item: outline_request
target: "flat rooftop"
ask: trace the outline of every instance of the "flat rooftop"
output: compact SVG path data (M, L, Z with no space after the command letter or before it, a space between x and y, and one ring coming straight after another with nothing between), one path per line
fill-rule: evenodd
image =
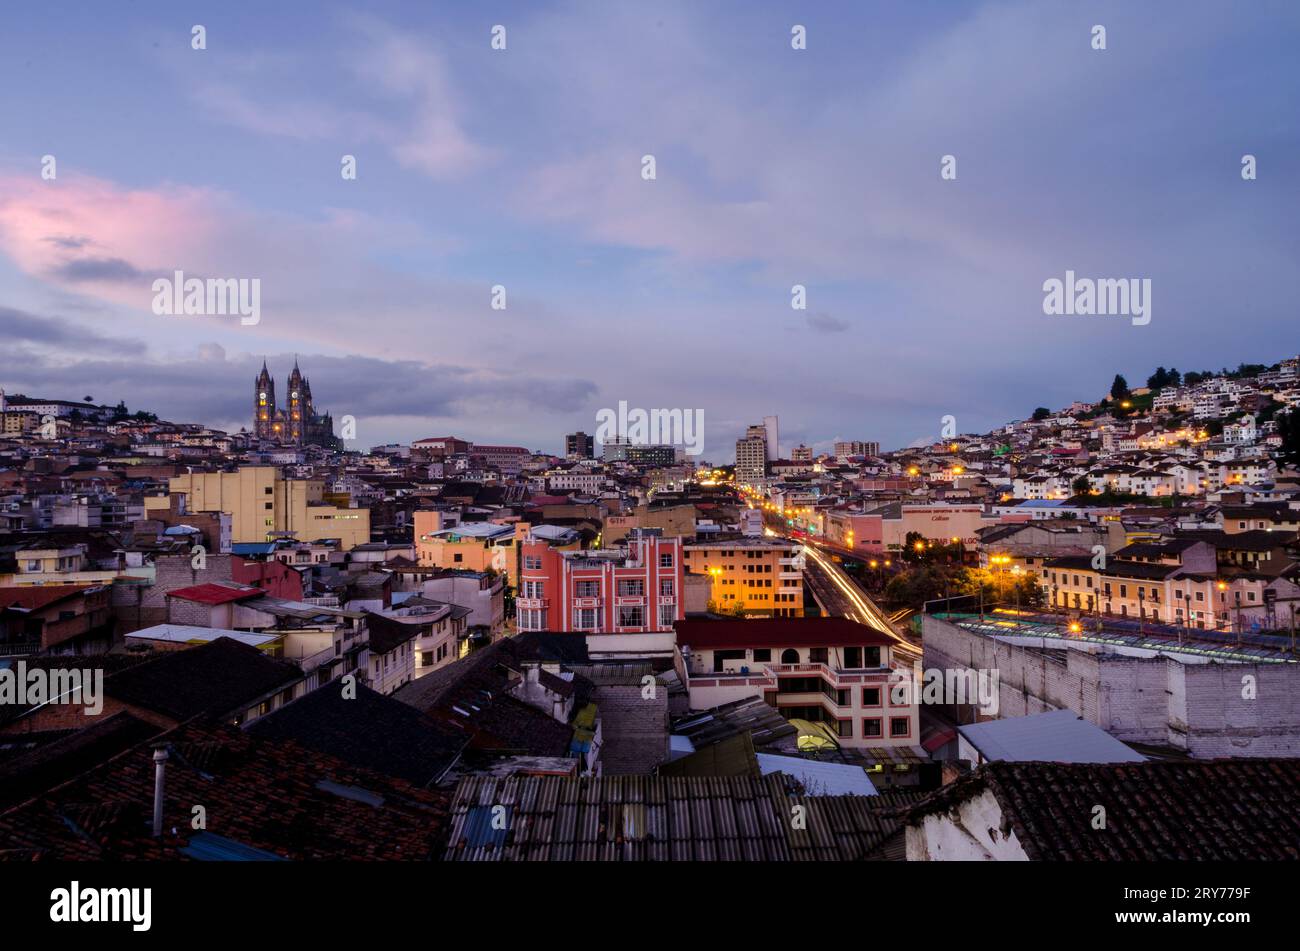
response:
M1062 648L1082 644L1093 644L1121 649L1145 650L1159 653L1188 655L1229 662L1282 663L1300 661L1300 655L1292 653L1289 636L1205 630L1114 618L1071 618L1064 615L1042 614L998 609L981 615L955 612L928 615L976 633L1001 638L1039 638L1048 642L1057 640ZM1078 623L1080 630L1070 631L1071 622Z

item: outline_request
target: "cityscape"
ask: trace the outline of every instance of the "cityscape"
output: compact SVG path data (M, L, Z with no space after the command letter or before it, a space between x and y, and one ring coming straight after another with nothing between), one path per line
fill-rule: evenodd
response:
M1300 348L1294 329L1298 118L1290 101L1234 106L1202 73L1300 87L1277 36L1296 37L1296 11L1262 2L1230 26L1219 7L963 3L946 10L888 6L870 25L853 4L819 10L506 4L492 12L393 1L370 12L330 10L289 37L308 8L78 11L65 49L28 13L1 47L8 80L32 88L0 150L0 860L26 870L5 915L54 927L114 922L119 933L182 928L212 892L238 883L304 909L326 889L422 888L398 868L457 862L450 885L487 909L511 886L567 889L522 862L675 863L683 896L713 885L687 870L737 862L756 885L783 862L858 863L919 917L937 900L993 899L1013 881L1026 903L1048 903L1053 882L1001 870L1058 862L1084 927L1165 924L1237 930L1286 907L1250 869L1300 858ZM1110 135L1166 107L1147 87L1156 69L1191 75L1161 134L1196 140L1156 178L1132 180L1098 142L1060 159L1057 185L1028 168L1066 133L1003 92L1074 94ZM1098 207L1047 226L1008 196ZM289 863L301 878L235 878L228 863ZM874 152L845 116L852 106L894 141ZM189 130L164 147L142 120L153 111ZM1200 124L1198 89L1226 112L1222 129ZM817 165L780 132L800 115ZM866 68L846 36L877 29ZM1030 124L1025 157L1008 148L1013 120ZM658 878L613 880L650 898ZM60 78L33 86L42 55ZM1231 269L1253 286L1212 288ZM120 101L112 130L94 112Z

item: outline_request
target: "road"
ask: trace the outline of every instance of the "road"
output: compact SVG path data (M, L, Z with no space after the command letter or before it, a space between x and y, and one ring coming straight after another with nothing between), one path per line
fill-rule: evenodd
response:
M814 543L808 540L789 539L800 543L806 556L805 579L815 598L831 614L873 626L887 633L895 640L897 652L909 658L919 658L922 652L920 648L901 634L898 630L850 576Z

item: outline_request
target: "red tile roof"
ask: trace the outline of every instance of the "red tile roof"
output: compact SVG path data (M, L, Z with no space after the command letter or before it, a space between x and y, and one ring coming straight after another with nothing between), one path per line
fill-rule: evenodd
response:
M932 794L907 813L908 824L917 824L927 815L946 812L987 790L991 792L1001 810L1004 834L1012 832L1030 860L1118 861L1189 860L1247 861L1300 859L1300 817L1294 805L1300 800L1300 759L1262 759L1088 764L993 762ZM1099 832L1093 824L1096 806L1105 807L1106 829Z
M677 644L694 648L797 647L888 646L896 641L883 631L843 618L817 617L796 618L726 619L689 618L675 622Z
M154 792L153 742L145 742L0 814L0 861L10 856L28 860L181 860L187 856L181 850L197 836L191 826L193 804L202 803L208 811L208 832L292 860L430 860L445 849L448 795L419 788L404 781L283 740L254 736L231 725L194 721L156 738L172 747L165 774L164 836L152 838L150 824Z
M64 585L31 585L0 588L0 609L14 607L29 610L35 610L83 592L94 586L89 584L77 585L66 584Z
M239 588L213 583L207 583L170 591L167 596L188 601L216 605L262 596L266 593L259 588L253 587Z

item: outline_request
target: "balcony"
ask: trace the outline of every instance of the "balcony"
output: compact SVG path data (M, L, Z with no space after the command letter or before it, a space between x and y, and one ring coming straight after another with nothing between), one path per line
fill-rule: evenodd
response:
M549 605L549 598L521 598L516 598L516 607L522 609L546 609Z

